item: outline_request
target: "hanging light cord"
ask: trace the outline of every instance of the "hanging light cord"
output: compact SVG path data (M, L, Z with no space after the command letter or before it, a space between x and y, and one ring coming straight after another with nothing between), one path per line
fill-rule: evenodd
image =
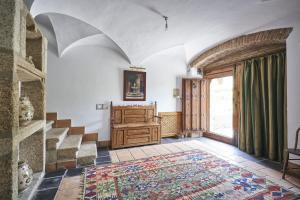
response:
M168 17L167 16L163 16L163 17L165 20L165 31L169 30L168 29Z

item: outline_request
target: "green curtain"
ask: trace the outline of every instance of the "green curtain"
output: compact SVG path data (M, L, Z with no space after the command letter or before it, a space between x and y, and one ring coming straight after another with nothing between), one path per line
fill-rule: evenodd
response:
M284 98L286 87L285 83L286 55L285 51L280 53L274 54L268 56L251 59L244 62L244 66L242 67L239 81L240 85L240 126L238 144L240 149L256 156L265 157L273 160L282 161L283 157L283 152L286 136L284 124L285 122L285 96Z

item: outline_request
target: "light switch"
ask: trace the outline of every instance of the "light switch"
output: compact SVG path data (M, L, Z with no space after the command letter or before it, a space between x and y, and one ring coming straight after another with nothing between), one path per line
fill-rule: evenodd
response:
M104 104L96 104L96 110L103 110L104 108Z

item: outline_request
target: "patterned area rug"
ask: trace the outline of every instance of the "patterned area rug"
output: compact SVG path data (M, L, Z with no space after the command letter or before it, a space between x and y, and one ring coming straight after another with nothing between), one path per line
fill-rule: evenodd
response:
M242 168L236 166L209 153L198 150L188 151L160 156L156 156L144 159L88 168L86 169L84 177L84 190L83 199L85 200L134 199L148 199L152 200L161 199L206 199L210 200L215 199L226 199L231 200L246 199L253 200L272 199L276 200L297 199L296 194L262 177L260 177Z

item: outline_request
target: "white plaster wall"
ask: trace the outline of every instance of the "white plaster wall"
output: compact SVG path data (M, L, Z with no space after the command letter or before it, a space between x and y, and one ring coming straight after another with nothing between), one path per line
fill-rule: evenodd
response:
M181 101L173 97L173 88L179 88L181 92L181 77L186 74L187 67L184 46L178 46L161 52L152 56L145 60L142 64L143 66L147 67L147 95L149 99L154 100L156 99L158 103L158 112L168 112L181 111Z
M63 57L58 58L56 53L50 50L48 52L47 104L47 112L58 112L59 119L72 118L72 126L86 126L86 132L99 132L99 140L110 140L110 135L109 121L110 115L109 110L96 110L96 103L105 103L108 105L111 100L118 104L122 103L123 81L123 75L122 70L129 66L126 60L111 50L97 46L79 46L65 53ZM173 88L179 87L177 77L185 74L186 70L185 58L183 48L174 48L153 56L144 62L143 66L147 67L147 101L158 101L158 111L175 111L180 108L177 101L173 96Z
M296 130L300 127L300 74L300 21L299 24L295 26L293 31L287 41L287 101L288 123L288 142L289 148L293 148L295 141L295 134ZM300 148L300 137L298 143ZM300 162L296 163L300 164Z

